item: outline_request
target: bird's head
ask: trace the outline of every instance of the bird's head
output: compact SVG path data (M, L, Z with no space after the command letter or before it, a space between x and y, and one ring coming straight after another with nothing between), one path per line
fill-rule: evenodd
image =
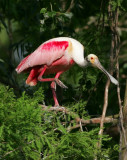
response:
M98 57L97 56L93 54L89 54L86 58L86 59L88 63L88 65L96 66L95 63L96 65L96 61L98 61Z
M86 58L87 64L98 68L106 74L107 76L111 81L113 83L116 85L118 85L118 81L107 72L101 64L97 56L93 54L89 54Z

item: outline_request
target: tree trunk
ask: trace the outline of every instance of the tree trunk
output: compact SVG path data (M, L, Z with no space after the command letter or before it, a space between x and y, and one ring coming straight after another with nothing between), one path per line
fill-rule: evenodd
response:
M126 79L126 84L125 95L123 109L123 118L124 132L122 132L121 141L122 145L121 143L122 148L121 153L121 158L119 159L123 160L127 160L127 141L126 143L127 137L127 81Z

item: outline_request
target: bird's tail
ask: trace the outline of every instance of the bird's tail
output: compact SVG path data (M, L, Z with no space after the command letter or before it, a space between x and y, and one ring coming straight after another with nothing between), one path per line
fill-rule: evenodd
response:
M20 62L20 64L17 66L17 68L15 69L17 73L21 73L25 69L29 68L27 67L28 66L26 62L27 62L27 60L30 55L27 56L27 57L24 58L24 59ZM26 65L27 65L27 66Z

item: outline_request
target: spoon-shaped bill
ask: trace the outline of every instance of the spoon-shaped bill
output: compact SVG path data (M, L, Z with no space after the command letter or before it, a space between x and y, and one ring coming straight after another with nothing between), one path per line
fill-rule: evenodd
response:
M118 81L106 71L97 58L94 63L95 66L105 73L110 80L110 81L116 85L118 85Z

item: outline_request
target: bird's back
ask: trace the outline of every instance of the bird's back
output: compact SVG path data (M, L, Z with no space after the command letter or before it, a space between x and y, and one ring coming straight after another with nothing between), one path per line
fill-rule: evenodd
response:
M58 59L60 59L64 54L68 60L68 62L71 58L78 61L76 62L80 62L80 59L82 59L83 45L82 47L81 43L76 40L72 38L64 37L57 37L59 38L54 38L47 41L41 45L32 53L22 60L16 69L17 72L19 73L29 68L40 65L48 65L48 66L52 64L52 63ZM81 52L81 57L80 55Z

